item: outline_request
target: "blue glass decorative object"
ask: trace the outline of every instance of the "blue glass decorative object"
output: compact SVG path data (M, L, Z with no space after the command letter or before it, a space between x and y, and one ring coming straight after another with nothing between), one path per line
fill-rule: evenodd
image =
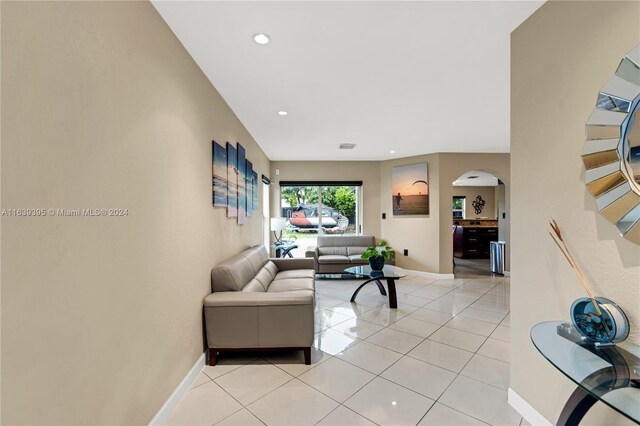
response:
M596 297L595 300L602 314L598 315L591 299L587 297L583 297L574 301L571 307L571 319L574 327L586 340L600 344L615 344L623 341L628 337L629 331L629 325L627 317L620 307L609 299L602 297Z

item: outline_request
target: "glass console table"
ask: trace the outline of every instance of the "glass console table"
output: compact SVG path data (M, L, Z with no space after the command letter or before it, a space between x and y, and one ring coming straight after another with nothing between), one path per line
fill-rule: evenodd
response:
M275 250L275 255L279 258L283 258L287 256L291 258L293 257L291 251L299 247L294 242L284 241L280 242L275 242L272 246Z
M577 331L568 322L552 321L538 324L531 329L531 340L540 353L555 367L578 386L565 404L556 425L578 425L585 414L598 400L640 425L640 347L626 342L612 346L597 347L592 343L583 342Z

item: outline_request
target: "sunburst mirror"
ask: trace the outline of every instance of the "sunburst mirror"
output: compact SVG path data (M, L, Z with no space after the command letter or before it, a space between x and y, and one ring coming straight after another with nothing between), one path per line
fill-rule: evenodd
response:
M585 185L596 200L596 204L600 214L615 225L623 237L640 245L640 111L640 44L622 59L614 75L599 92L595 109L586 123L586 141L581 155L586 168Z

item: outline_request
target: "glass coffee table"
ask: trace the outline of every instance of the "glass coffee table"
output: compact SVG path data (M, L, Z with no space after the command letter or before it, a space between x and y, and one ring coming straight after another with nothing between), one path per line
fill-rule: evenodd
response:
M628 342L608 347L597 347L592 343L584 342L579 334L569 323L558 321L550 321L535 325L531 331L531 339L534 345L543 356L547 360L577 386L565 405L556 424L561 425L577 425L590 408L598 401L602 402L640 425L640 347Z
M403 269L390 265L385 265L381 271L373 271L370 266L366 265L353 267L347 268L346 267L345 272L351 275L358 277L366 278L366 281L357 288L353 294L350 301L354 302L360 290L367 284L374 281L382 295L388 295L381 281L382 279L386 279L387 283L390 308L397 308L397 297L396 293L395 280L405 277L407 274Z

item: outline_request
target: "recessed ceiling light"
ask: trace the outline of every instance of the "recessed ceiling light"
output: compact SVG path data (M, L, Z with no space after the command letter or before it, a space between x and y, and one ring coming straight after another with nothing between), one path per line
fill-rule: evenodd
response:
M270 37L267 35L262 33L258 33L253 35L253 39L257 44L264 45L268 44L270 41Z
M390 154L394 154L397 152L394 150L390 150L389 152Z
M285 116L288 115L288 112L283 110L279 110L277 114L281 116Z

